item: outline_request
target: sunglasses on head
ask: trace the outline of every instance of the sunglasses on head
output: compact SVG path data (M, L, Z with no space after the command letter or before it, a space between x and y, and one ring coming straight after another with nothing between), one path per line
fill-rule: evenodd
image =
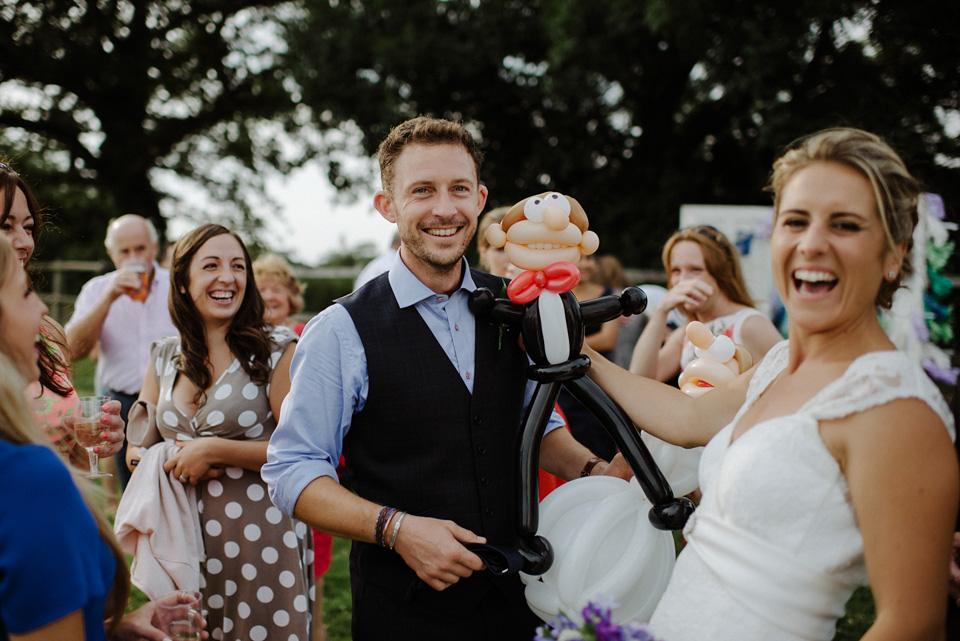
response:
M725 236L715 227L708 225L703 225L699 226L693 227L690 230L718 243L726 241Z

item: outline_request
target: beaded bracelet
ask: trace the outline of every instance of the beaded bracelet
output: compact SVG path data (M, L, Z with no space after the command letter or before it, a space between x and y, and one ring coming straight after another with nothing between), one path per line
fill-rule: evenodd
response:
M405 511L401 511L397 517L396 521L393 528L392 535L390 541L388 545L388 549L393 550L395 546L398 534L402 521L407 514Z
M386 547L386 543L384 535L384 530L390 518L397 509L387 506L383 506L380 511L375 526L375 542L382 547Z

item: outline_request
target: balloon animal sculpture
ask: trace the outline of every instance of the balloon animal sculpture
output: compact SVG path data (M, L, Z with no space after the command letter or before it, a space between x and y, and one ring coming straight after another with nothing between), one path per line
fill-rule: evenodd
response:
M595 233L588 230L588 219L581 205L571 197L553 192L525 199L511 207L500 224L491 225L486 236L492 247L503 247L510 262L526 271L513 280L507 288L508 299L497 298L484 287L473 293L469 305L475 316L504 324L521 324L521 336L533 364L527 375L538 383L523 421L517 460L519 554L523 557L522 570L528 574L542 574L553 564L553 553L548 539L537 535L538 517L537 476L540 442L562 384L601 421L630 466L651 505L648 517L654 526L663 530L681 528L695 507L688 499L677 498L625 413L592 380L584 377L591 361L580 353L584 338L584 325L599 323L644 311L646 297L638 287L627 288L621 295L603 297L580 303L570 291L580 279L576 265L581 255L595 252L600 242Z
M698 321L690 321L685 329L686 337L695 347L696 358L687 364L677 380L682 391L691 396L698 396L732 379L752 366L752 357L746 349L733 343L729 337L724 335L714 337L706 325ZM685 448L670 444L644 432L642 438L670 484L678 495L686 495L699 488L698 477L699 462L703 447Z
M545 621L562 612L579 624L581 611L588 601L604 594L619 604L612 617L615 622L648 621L667 586L675 561L674 540L669 533L652 528L644 513L650 504L635 481L628 483L619 478L596 476L565 484L550 493L540 504L538 534L550 540L557 562L540 576L521 574L529 607ZM686 328L686 334L696 348L697 357L687 365L680 377L681 390L690 395L699 396L751 367L750 353L724 336L714 337L704 324L693 320ZM679 493L687 494L697 487L697 465L701 448L686 449L672 445L643 432L642 437L673 488Z

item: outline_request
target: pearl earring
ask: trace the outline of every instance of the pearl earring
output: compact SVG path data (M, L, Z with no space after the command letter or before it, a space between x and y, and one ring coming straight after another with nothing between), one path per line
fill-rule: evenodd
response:
M890 270L887 275L890 281L895 280L897 276L897 272L893 270Z

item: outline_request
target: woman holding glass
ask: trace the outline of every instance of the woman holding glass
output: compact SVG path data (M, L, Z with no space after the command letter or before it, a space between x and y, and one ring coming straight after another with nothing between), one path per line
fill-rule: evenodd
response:
M80 468L87 469L88 458L82 447L78 446L73 428L73 417L78 405L78 399L70 378L70 364L67 356L66 339L63 329L54 319L45 315L38 334L37 347L39 354L39 377L27 384L27 393L30 405L40 422L40 427L64 457ZM29 271L35 248L35 239L43 230L44 216L31 191L20 175L7 164L0 161L0 231L10 242L19 263ZM123 422L119 415L120 404L109 400L102 430L93 449L93 454L109 458L119 451L123 442Z
M205 559L200 568L200 586L209 612L208 621L213 638L308 640L309 621L309 558L308 527L283 515L270 503L260 472L282 402L290 386L289 367L297 337L289 328L264 326L264 305L253 278L250 256L239 237L222 226L207 224L191 231L175 244L171 267L171 317L181 335L154 342L140 397L130 414L128 462L139 461L118 512L118 528L127 497L142 487L156 486L158 473L160 483L193 487L198 516ZM135 448L165 439L153 447L176 447L160 467L145 467L149 453Z
M896 350L878 321L877 307L889 307L901 280L912 271L909 256L920 188L895 152L877 136L855 129L833 129L803 139L776 161L773 173L774 214L771 244L773 277L789 315L789 340L774 346L757 366L713 392L694 398L671 387L625 371L595 355L590 374L642 428L667 441L688 447L706 444L700 466L702 502L684 529L687 542L650 624L655 636L673 641L829 640L853 590L869 580L876 605L876 620L863 639L942 639L951 538L958 497L958 467L953 448L954 422L944 398L918 365Z
M0 638L16 641L91 641L147 639L162 641L168 635L155 627L156 603L152 603L124 616L130 584L126 564L109 524L96 508L87 484L51 450L49 440L38 430L23 393L25 381L40 378L36 338L48 311L29 285L21 260L7 238L0 238L0 504L4 505L0 513Z

